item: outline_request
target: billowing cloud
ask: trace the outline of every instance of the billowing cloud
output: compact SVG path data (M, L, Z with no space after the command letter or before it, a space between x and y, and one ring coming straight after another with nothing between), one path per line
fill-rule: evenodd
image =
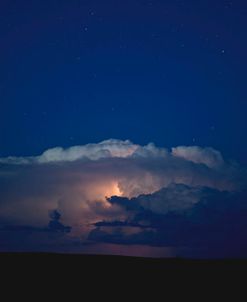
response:
M241 191L246 185L246 170L235 163L225 161L219 151L209 148L204 148L196 146L187 147L183 146L170 149L156 147L153 143L143 146L126 141L110 139L97 144L89 144L82 146L76 146L65 149L58 147L47 150L38 156L0 158L0 226L5 227L13 225L23 226L30 225L35 228L45 228L52 225L61 230L68 226L72 227L71 232L64 235L71 239L78 238L84 242L95 228L95 223L102 221L112 222L117 221L130 221L139 215L143 214L143 209L157 215L164 216L171 212L181 213L195 207L202 199L206 191L200 188L206 188L220 192L226 191L230 192ZM55 210L62 216L57 219L50 219L49 212ZM151 236L155 231L151 229L145 231ZM139 234L128 234L137 240ZM122 237L119 231L115 236ZM142 228L146 222L144 218ZM115 200L113 196L118 196Z
M182 185L173 185L172 188L163 189L158 192L145 196L140 196L130 199L116 196L109 198L109 203L118 204L127 210L129 214L125 221L103 221L95 224L96 228L90 232L89 239L96 242L103 242L123 244L144 244L154 246L185 247L190 250L192 256L198 255L202 256L202 252L213 257L219 256L232 257L245 257L247 252L247 244L246 240L247 232L247 191L235 192L220 191L204 187L199 188L195 188ZM188 195L191 202L191 197L196 197L197 202L186 203ZM183 203L185 200L185 204L183 208L176 206ZM125 232L129 227L133 231ZM167 200L168 205L165 205Z
M116 157L123 158L128 156L134 153L137 148L138 150L138 145L133 144L128 140L123 141L119 140L111 139L109 140L103 141L97 144L89 144L82 146L73 146L69 148L65 149L61 147L57 147L49 149L45 151L39 156L19 157L10 156L5 158L0 158L0 163L19 164L29 164L38 163L42 164L46 163L63 162L71 162L79 160L98 160L104 158Z
M203 148L196 146L181 146L173 148L172 149L172 155L178 157L182 158L189 161L199 164L201 163L211 168L218 167L224 164L224 161L220 152L212 148L206 147L208 148Z
M193 187L181 184L172 184L167 187L153 193L149 194L142 194L136 197L130 199L123 197L114 196L107 199L111 204L118 204L132 210L137 209L138 211L141 209L149 210L154 213L161 214L165 214L169 212L180 212L192 207L203 197L204 193L201 186Z

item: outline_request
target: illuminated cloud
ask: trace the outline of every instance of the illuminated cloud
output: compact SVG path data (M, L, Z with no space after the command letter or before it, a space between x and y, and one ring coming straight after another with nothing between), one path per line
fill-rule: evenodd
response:
M73 146L69 148L65 149L61 147L57 147L49 149L45 151L39 156L19 157L15 157L11 156L6 158L0 158L0 163L21 164L43 163L66 162L71 162L79 160L97 160L102 158L119 157L126 157L133 154L138 147L138 145L132 144L129 140L122 141L120 140L110 139L101 142L97 144L89 144L82 146Z
M23 225L29 225L35 228L45 228L49 225L61 230L66 226L72 227L71 232L62 236L76 237L86 241L88 236L95 228L94 224L100 221L121 221L132 220L136 215L135 211L129 211L123 204L127 202L132 206L150 211L155 215L165 215L170 212L182 212L193 207L202 200L205 190L200 189L206 187L220 191L232 191L241 190L246 185L246 171L235 164L224 161L219 151L209 148L193 147L176 147L171 150L157 147L151 143L145 146L136 145L128 141L110 139L97 144L91 144L64 149L59 147L50 149L38 156L22 157L9 157L0 159L0 192L1 196L0 207L0 226ZM61 214L61 219L50 222L49 212L55 210ZM151 236L153 231L148 229L147 235ZM140 235L132 234L135 239ZM123 235L117 233L118 239ZM114 203L114 195L118 196Z
M211 168L218 167L224 164L224 161L220 152L212 148L206 147L208 148L203 148L196 146L180 146L178 147L172 148L172 155L176 157L179 157L192 162L200 164L201 163L206 165Z

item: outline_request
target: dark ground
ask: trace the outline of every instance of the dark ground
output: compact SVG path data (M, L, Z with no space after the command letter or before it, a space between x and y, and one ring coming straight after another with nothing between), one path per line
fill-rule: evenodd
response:
M236 296L241 296L246 301L247 259L202 260L171 258L159 259L118 256L92 255L53 254L39 253L0 253L1 295L5 294L16 301L16 297L21 298L28 296L33 301L60 301L94 301L96 296L101 296L100 300L114 299L114 301L128 300L132 301L134 292L137 301L141 301L140 297L144 296L145 300L156 301L174 301L177 296L187 298L193 295L197 301L202 301L205 296L209 297L205 301L215 300L215 291L219 292L220 297L232 295L230 301L239 301ZM173 299L164 299L169 294ZM85 300L85 295L90 296ZM10 299L2 301L13 301ZM237 287L232 286L237 283Z
M0 253L0 266L3 267L19 269L31 269L41 270L50 265L50 267L55 272L61 269L75 270L90 270L95 272L104 269L115 271L127 270L133 273L140 270L160 270L164 271L168 270L172 271L174 270L182 272L201 270L211 270L215 272L222 272L225 270L238 270L247 271L247 259L196 259L174 258L147 258L122 256L100 255L70 254L48 253Z

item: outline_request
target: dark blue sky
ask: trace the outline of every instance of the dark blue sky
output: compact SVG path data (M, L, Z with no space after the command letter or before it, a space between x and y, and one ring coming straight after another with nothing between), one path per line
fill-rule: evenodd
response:
M145 144L151 141L160 146L192 145L211 146L219 150L228 158L234 158L246 164L247 145L246 140L247 127L246 118L247 106L246 75L247 63L246 59L247 47L246 31L247 19L247 5L245 1L217 1L134 0L116 1L93 0L89 1L61 0L6 1L2 0L0 6L0 98L1 102L0 121L0 156L17 155L34 155L54 146L68 146L100 141L108 138L129 139L139 144Z

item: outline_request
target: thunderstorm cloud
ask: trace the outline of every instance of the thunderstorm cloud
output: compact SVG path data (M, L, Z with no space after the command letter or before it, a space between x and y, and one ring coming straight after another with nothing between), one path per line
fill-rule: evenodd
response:
M7 246L20 246L15 236L12 242L10 235L21 229L28 249L28 225L42 237L38 241L43 247L53 244L85 244L90 242L131 245L137 244L168 247L175 246L197 247L202 245L203 241L195 241L197 229L203 229L208 245L216 243L218 236L207 236L212 228L219 234L224 233L224 226L234 239L234 235L231 231L231 214L240 216L246 213L246 170L235 162L225 160L220 152L210 147L203 148L198 146L180 146L169 149L157 147L152 143L142 146L125 141L111 139L95 144L89 144L82 146L74 146L66 149L58 147L47 150L38 156L0 158L0 224L1 250L5 250ZM247 230L243 219L238 219L238 225L234 226L237 233ZM30 249L36 249L38 244L33 240ZM218 209L221 204L222 214ZM8 239L8 244L3 242Z

